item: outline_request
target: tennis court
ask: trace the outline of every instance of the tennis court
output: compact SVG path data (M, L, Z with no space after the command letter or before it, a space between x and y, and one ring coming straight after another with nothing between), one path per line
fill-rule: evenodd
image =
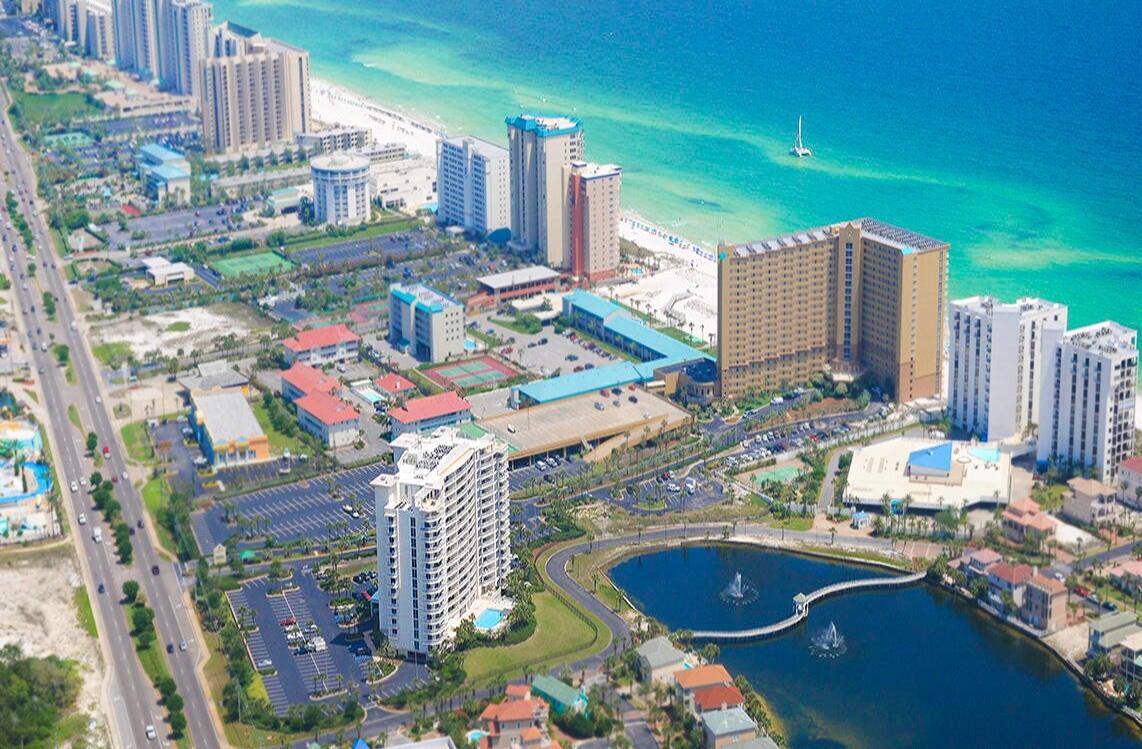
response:
M435 382L445 387L457 387L463 390L479 389L503 380L511 379L519 374L516 370L488 356L482 356L476 358L454 363L445 364L426 370L425 374Z
M771 481L782 483L787 483L798 477L804 470L796 465L788 464L783 466L761 471L755 474L751 478L751 482L755 485L759 486Z
M289 271L296 267L294 263L273 252L264 252L219 260L212 262L212 267L224 277L231 278L243 275L249 275L258 276Z

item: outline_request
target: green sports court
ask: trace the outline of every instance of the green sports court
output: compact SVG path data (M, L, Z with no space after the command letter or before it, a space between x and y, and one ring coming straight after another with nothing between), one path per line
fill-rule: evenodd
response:
M793 480L803 473L803 469L796 465L788 464L783 466L771 468L757 473L752 476L750 480L755 486L759 486L769 482L787 483Z
M290 271L295 267L294 263L273 252L263 252L213 261L211 264L214 269L224 277L230 278L246 275L259 276Z
M483 356L454 363L445 364L426 370L425 374L435 382L445 387L455 387L465 390L480 389L503 380L508 380L520 374L507 365L488 356Z

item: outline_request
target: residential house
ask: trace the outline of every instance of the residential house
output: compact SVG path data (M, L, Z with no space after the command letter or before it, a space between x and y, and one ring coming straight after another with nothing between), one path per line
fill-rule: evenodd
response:
M1054 536L1057 523L1055 519L1042 512L1037 502L1027 498L1022 498L1011 503L1001 516L1001 523L1005 534L1010 541L1021 545L1026 544L1040 546Z
M1052 577L1034 574L1026 582L1023 599L1022 617L1025 622L1034 628L1047 632L1052 632L1066 624L1067 589L1064 583Z
M1069 493L1065 496L1062 511L1063 516L1084 525L1096 525L1115 522L1121 511L1116 490L1113 486L1091 479L1077 477L1068 481Z
M986 577L989 567L1002 561L1002 556L993 550L985 549L974 550L961 557L959 567L964 572L967 584L979 577Z
M667 637L659 636L645 642L636 649L638 660L638 670L640 679L645 682L656 682L669 683L676 671L683 668L686 661L686 654L674 646Z
M744 696L736 686L717 685L697 690L693 695L693 703L695 711L699 715L706 712L744 706Z
M1088 655L1093 655L1101 653L1113 654L1117 647L1127 638L1142 631L1137 622L1137 615L1131 611L1122 611L1104 615L1090 622L1088 630Z
M1128 458L1120 462L1118 468L1118 496L1121 501L1134 509L1142 509L1142 455Z
M1136 560L1130 560L1119 564L1109 570L1108 575L1111 584L1129 595L1134 595L1142 592L1142 561Z
M693 696L699 690L716 686L733 686L733 679L727 670L719 664L708 664L693 668L678 670L674 674L676 698L689 710L694 711Z
M534 678L531 685L532 693L547 701L551 705L551 709L558 715L570 709L577 712L584 712L587 708L588 703L586 695L581 691L576 689L557 679L541 674Z
M735 746L740 742L756 738L758 734L758 726L742 707L733 707L722 710L712 710L701 714L701 721L705 738L704 745L705 749L720 749L724 747Z
M381 377L374 380L374 383L382 395L391 402L399 399L417 394L417 388L413 382L399 374L390 372Z
M1123 676L1131 681L1135 681L1142 678L1142 630L1123 639L1120 645L1120 650L1118 660L1119 669Z
M509 699L499 703L490 703L481 714L480 720L484 722L486 731L493 737L517 735L526 728L545 726L549 715L549 705L543 699L528 698L526 699Z
M1033 567L1025 564L1012 564L1005 562L1000 562L990 566L987 571L989 590L989 596L996 605L1003 605L1003 593L1010 593L1017 608L1022 607L1026 583L1034 573Z

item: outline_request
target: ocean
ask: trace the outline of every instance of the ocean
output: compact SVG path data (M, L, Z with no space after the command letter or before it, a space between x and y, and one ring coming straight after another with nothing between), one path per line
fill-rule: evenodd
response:
M408 3L367 0L214 0L215 21L232 20L309 49L313 74L442 126L451 134L471 134L506 143L504 117L522 111L575 114L584 121L588 158L624 166L623 205L699 243L745 241L867 214L951 242L951 297L982 293L1008 298L1032 294L1068 304L1073 326L1110 318L1136 328L1142 325L1142 63L1142 4L1095 0L980 0L952 3L863 0L858 2L574 0L514 1L430 0ZM800 115L814 158L798 160L787 153Z

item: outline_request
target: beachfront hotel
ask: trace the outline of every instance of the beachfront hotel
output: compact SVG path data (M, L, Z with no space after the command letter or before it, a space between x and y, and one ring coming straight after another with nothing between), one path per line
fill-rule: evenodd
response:
M441 362L451 358L459 358L464 354L465 324L464 307L453 299L425 285L419 284L408 286L394 284L389 290L389 340L398 350L405 351L425 362Z
M1133 453L1138 364L1137 332L1112 321L1105 321L1064 333L1048 330L1044 343L1048 352L1041 397L1037 458L1041 465L1053 460L1065 466L1091 469L1097 478L1109 484L1114 484L1119 464Z
M567 183L564 166L584 159L584 134L580 121L573 117L544 117L532 115L521 115L506 118L509 146L512 245L522 252L536 252L541 262L550 266L563 268L566 249L570 242L570 222L565 198Z
M438 146L437 163L438 223L461 227L466 231L486 236L511 225L511 195L509 179L509 155L506 149L477 138L466 136L442 140Z
M112 7L115 43L115 56L118 69L136 74L146 80L157 80L160 72L159 33L159 6L152 0L113 0ZM58 27L65 39L63 27Z
M838 377L872 374L900 403L940 396L949 244L868 217L755 242L720 246L718 268L718 362L721 397L741 397L752 392L774 392L806 381L824 369Z
M448 641L458 625L468 616L477 616L494 607L494 599L506 583L511 561L509 522L508 446L488 434L468 439L457 429L443 427L428 435L405 433L392 442L396 472L382 474L371 482L375 492L378 557L378 590L374 598L378 606L379 628L398 653L423 656Z
M281 143L292 142L296 133L311 129L309 54L304 50L263 36L255 31L228 22L216 28L212 37L211 57L204 61L200 101L204 146L209 153L231 154L266 148Z
M1044 344L1044 333L1049 329L1060 333L1067 328L1067 308L1063 305L1035 298L1022 298L1011 304L1005 304L990 296L976 296L951 302L950 308L950 385L948 399L948 414L953 425L986 441L1020 437L1032 426L1040 423L1040 395L1048 351Z
M209 53L212 21L212 6L203 0L169 0L161 17L160 50L161 65L160 84L162 88L176 94L198 98L201 86L202 66Z
M570 240L560 267L570 270L573 277L594 282L614 277L619 264L619 247L620 197L622 170L617 165L575 161L565 167L567 186L567 203L570 216Z

